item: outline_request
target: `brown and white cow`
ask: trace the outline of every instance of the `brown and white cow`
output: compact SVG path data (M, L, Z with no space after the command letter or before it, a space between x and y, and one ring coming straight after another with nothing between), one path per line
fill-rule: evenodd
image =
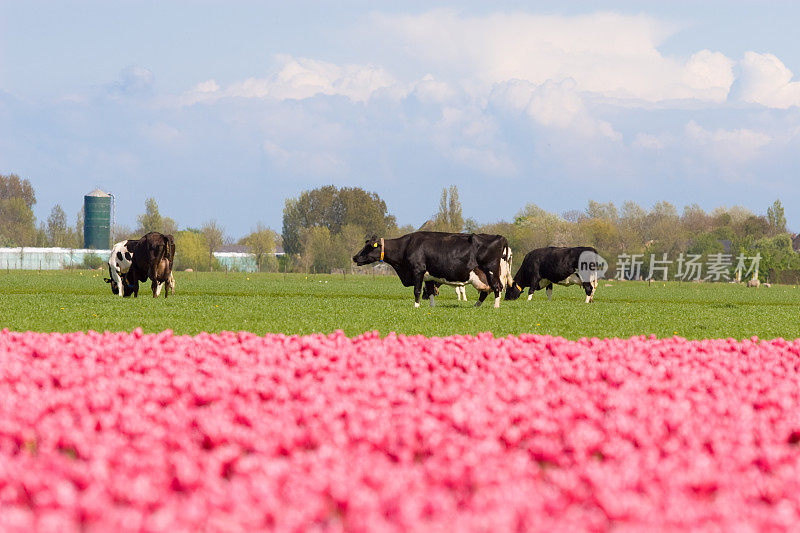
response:
M159 296L163 286L166 284L165 299L171 290L174 294L175 281L172 273L175 251L173 235L165 235L158 232L150 232L141 238L135 246L131 266L125 277L126 284L132 285L134 297L138 296L138 282L146 282L148 278L152 281L151 287L154 298Z

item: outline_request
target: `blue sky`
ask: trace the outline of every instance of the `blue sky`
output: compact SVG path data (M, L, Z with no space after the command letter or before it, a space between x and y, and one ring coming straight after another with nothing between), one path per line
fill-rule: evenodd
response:
M783 199L790 228L800 230L798 163L800 159L800 49L794 36L800 8L793 2L579 2L555 8L548 2L385 3L375 2L0 2L0 171L30 179L37 192L36 218L45 219L56 202L74 219L85 193L99 186L117 196L117 222L133 227L149 195L184 228L215 218L233 238L245 234L260 221L280 231L284 199L318 185L359 186L379 192L401 224L421 225L436 209L441 188L458 184L465 213L483 223L509 218L528 202L555 212L584 208L588 200L623 202L632 199L647 207L663 199L682 207L695 202L707 209L738 204L762 214L775 198Z

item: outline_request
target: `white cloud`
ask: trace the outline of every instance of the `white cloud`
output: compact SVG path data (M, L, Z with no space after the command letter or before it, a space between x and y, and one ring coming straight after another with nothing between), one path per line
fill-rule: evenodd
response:
M648 16L600 13L570 17L521 13L497 13L482 17L467 17L450 10L437 10L419 15L375 15L373 23L384 40L394 44L423 68L441 73L446 72L459 79L479 79L489 85L517 79L540 85L548 81L574 80L578 91L589 91L609 97L655 102L672 99L696 99L724 102L733 79L732 62L722 54L703 50L684 60L663 55L657 48L676 28Z
M739 163L751 160L761 155L762 149L772 142L772 137L766 133L744 128L730 130L718 129L713 131L707 130L692 120L687 123L685 130L687 139L695 148L705 152L725 163Z
M149 69L139 66L134 65L125 68L120 73L118 79L107 86L109 94L115 97L136 95L148 93L152 88L154 81L154 75Z
M576 82L570 78L559 83L548 81L538 86L526 81L514 80L496 85L490 97L492 105L503 111L522 111L536 123L546 127L569 131L583 137L606 137L613 140L621 140L621 136L608 122L592 117L584 104L582 95L576 90Z
M339 95L344 96L355 102L367 101L376 90L394 85L396 81L383 68L366 65L342 65L306 58L296 58L282 55L279 59L281 67L266 78L257 78L253 77L234 83L223 89L213 80L203 81L182 97L181 103L186 105L228 97L273 99L277 100L304 99L319 95Z
M655 150L662 150L664 147L664 142L658 137L654 135L640 132L636 134L633 144L633 146L646 149Z
M427 103L435 103L444 104L452 101L456 96L456 91L448 84L441 81L437 81L432 75L427 74L418 82L414 86L411 92L420 102Z
M199 93L214 93L219 91L220 87L214 79L211 79L200 83L196 85L194 90Z
M769 107L784 109L794 106L800 105L800 82L792 82L793 73L777 57L771 54L761 54L754 52L746 52L740 64L741 73L738 82L738 98L745 102L757 103Z
M703 50L692 55L686 64L682 77L683 84L696 94L699 99L721 102L726 99L730 88L734 81L733 68L734 62L722 53Z

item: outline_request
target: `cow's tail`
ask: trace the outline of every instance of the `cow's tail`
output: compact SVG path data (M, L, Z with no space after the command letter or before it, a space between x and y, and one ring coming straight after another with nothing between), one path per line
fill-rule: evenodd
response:
M512 265L513 256L509 246L505 245L502 253L500 265L500 278L504 287L509 287L513 286Z

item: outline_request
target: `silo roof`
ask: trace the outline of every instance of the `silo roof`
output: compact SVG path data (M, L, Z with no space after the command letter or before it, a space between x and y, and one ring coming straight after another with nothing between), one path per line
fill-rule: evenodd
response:
M96 197L109 197L111 196L107 193L98 188L93 191L85 195L85 196Z

